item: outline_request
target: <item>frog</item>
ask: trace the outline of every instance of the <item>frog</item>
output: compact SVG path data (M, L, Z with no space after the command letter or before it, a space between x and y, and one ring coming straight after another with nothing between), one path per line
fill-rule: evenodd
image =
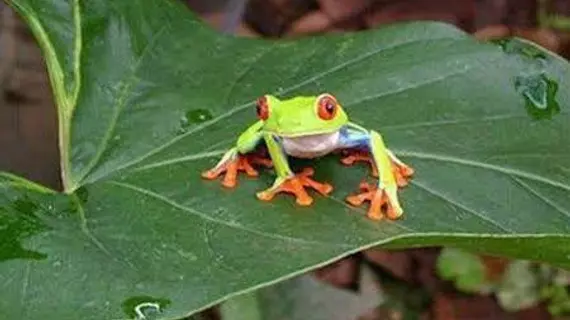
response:
M387 147L381 134L350 121L348 115L335 95L328 93L321 93L317 95L305 95L281 99L269 93L255 99L255 110L258 120L239 135L234 146L226 151L214 167L202 172L203 179L213 180L223 175L222 186L233 189L237 184L238 174L242 172L251 177L256 177L260 174L255 166L273 168L276 175L274 182L269 188L256 193L257 199L271 202L278 193L285 193L294 195L299 206L310 206L313 202L313 198L308 192L309 188L324 196L328 196L334 190L331 184L314 180L314 168L305 167L297 173L292 170L289 162L291 158L316 159L332 153L341 153L341 163L349 166L359 162L366 162L371 166L370 175L376 179L376 183L370 183L365 180L360 181L358 192L349 195L344 199L350 206L359 207L369 201L366 216L373 220L380 220L386 217L391 220L399 219L404 213L398 197L398 189L407 185L415 170L402 161ZM257 150L264 145L265 154L260 154Z

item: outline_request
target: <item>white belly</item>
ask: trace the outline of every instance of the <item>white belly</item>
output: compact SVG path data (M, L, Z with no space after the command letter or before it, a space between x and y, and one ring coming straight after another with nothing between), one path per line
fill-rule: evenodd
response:
M313 158L325 155L337 149L339 140L339 131L333 133L319 134L296 137L282 137L284 151L289 155L301 158Z

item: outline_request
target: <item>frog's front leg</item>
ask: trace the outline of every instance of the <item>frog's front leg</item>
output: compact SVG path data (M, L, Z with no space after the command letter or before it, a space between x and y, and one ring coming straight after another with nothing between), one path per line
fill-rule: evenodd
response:
M306 192L305 187L309 187L314 189L323 195L327 195L333 190L332 186L326 183L319 183L310 178L315 171L311 168L305 168L299 174L294 174L291 170L288 164L287 157L282 147L272 134L267 133L263 136L265 141L276 171L277 177L273 185L269 188L263 191L257 193L257 197L261 200L268 201L272 200L277 193L284 192L295 195L297 204L305 206L312 204L313 198Z
M227 151L215 167L202 173L202 177L206 179L212 180L225 173L222 183L223 186L230 188L235 187L237 183L237 176L240 171L244 171L248 176L257 177L259 173L253 168L252 164L262 165L268 168L272 166L271 160L262 157L258 155L248 153L254 150L262 139L262 134L260 130L262 125L261 121L249 127L238 139L236 146Z
M383 217L382 211L382 207L386 206L386 214L388 218L393 219L399 218L404 213L399 202L397 193L398 187L397 175L393 168L395 161L399 161L386 147L380 134L374 131L364 133L359 133L367 136L366 144L372 156L373 165L377 168L379 177L377 185L371 185L364 182L360 186L361 193L359 194L347 197L346 201L355 206L359 206L365 201L370 201L370 206L368 212L368 218L379 220Z

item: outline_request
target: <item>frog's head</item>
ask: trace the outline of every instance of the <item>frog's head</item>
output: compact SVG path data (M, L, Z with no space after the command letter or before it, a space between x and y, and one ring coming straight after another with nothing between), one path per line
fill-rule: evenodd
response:
M258 117L264 122L263 130L275 133L280 136L292 137L335 132L348 123L348 117L335 97L327 93L318 96L304 97L297 97L286 100L281 100L271 95L265 95L259 98L256 105Z

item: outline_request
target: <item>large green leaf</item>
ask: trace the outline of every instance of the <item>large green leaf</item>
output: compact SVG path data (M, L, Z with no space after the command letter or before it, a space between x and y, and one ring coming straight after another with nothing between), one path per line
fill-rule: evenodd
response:
M44 51L58 106L64 193L56 193L6 174L0 183L0 314L9 319L107 319L134 318L138 312L160 311L164 319L181 317L237 293L284 279L369 246L384 244L399 246L452 245L498 254L547 261L570 268L570 126L569 103L570 69L567 62L548 52L519 41L483 45L453 27L437 23L414 23L391 26L376 31L285 41L241 39L220 35L202 26L182 5L170 0L108 1L50 0L13 0L12 4L30 24ZM367 172L366 167L343 168L334 155L314 162L318 179L331 181L337 188L330 197L317 197L313 207L301 208L285 195L268 204L258 201L253 194L271 183L274 175L265 170L258 180L241 179L237 190L227 191L216 182L202 181L199 172L213 165L221 153L254 118L253 100L267 91L284 97L328 91L337 95L354 121L383 133L389 146L417 171L413 184L400 193L406 216L399 222L373 222L364 217L365 208L348 208L342 197L354 191ZM307 163L293 162L296 168Z

